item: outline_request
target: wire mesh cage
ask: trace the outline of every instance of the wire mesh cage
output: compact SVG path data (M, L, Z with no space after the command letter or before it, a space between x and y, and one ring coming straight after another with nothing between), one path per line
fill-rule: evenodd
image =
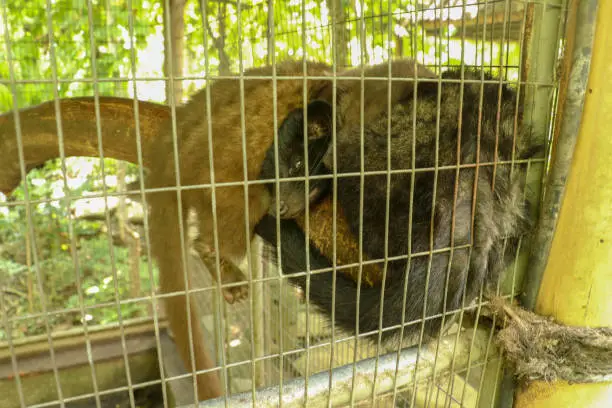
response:
M536 217L558 100L558 67L565 39L566 2L491 0L228 1L11 0L2 2L0 81L0 191L0 399L2 407L103 406L188 406L201 399L210 377L196 376L193 370L218 378L221 394L199 406L275 406L282 405L497 407L513 385L494 341L495 326L503 324L488 312L483 276L472 276L473 269L487 271L504 259L508 266L492 285L494 295L511 299L520 292L529 255L529 233L516 234L521 216ZM268 212L253 208L267 204L272 214L283 214L281 163L289 153L299 156L302 172L285 174L303 199L297 225L308 245L285 238L284 217L271 217L265 234L254 225ZM256 231L244 244L240 282L219 282L230 262L222 257L230 231L237 241ZM537 155L519 158L518 128L525 125L526 140L541 147ZM192 305L180 319L169 292L186 291ZM326 134L325 157L320 157L307 117L325 121L312 131ZM274 183L267 183L257 172L270 156ZM150 204L162 194L181 215ZM326 97L330 111L322 115L308 102ZM172 186L150 179L161 172L171 173ZM291 130L299 136L291 145L282 138ZM287 73L282 64L291 59L297 73ZM424 323L442 318L442 327L432 329ZM523 200L530 206L519 216L505 209L522 210ZM218 214L236 207L234 219ZM448 222L446 237L434 231ZM396 72L390 61L405 61ZM420 315L411 322L407 308ZM387 290L396 300L384 301ZM208 355L209 367L198 364ZM385 332L397 334L387 342Z

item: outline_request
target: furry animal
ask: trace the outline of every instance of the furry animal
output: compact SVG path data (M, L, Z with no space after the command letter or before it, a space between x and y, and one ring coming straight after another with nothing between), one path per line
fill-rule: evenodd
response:
M196 371L215 367L206 350L196 308L185 296L190 277L185 278L183 272L186 235L180 229L181 221L185 226L188 210L195 210L199 223L199 238L193 245L211 273L216 279L214 230L218 231L218 248L221 265L220 275L223 282L239 282L244 278L237 266L245 256L247 245L252 236L254 227L270 207L270 195L264 185L251 185L248 189L248 209L245 205L245 193L243 185L215 186L216 202L212 201L211 183L244 182L245 176L249 180L257 180L265 154L274 141L274 97L277 101L277 116L279 124L292 111L315 99L321 99L331 85L329 80L309 79L305 85L302 61L289 61L277 64L276 71L279 76L296 76L296 79L279 79L273 94L272 67L255 68L247 71L242 86L238 78L216 80L210 87L210 121L207 115L207 96L205 90L200 91L186 104L177 109L175 129L172 121L168 121L161 129L157 142L145 153L150 159L148 189L163 189L180 185L189 187L181 191L180 198L175 190L159 190L147 193L147 199L151 207L150 216L152 250L159 268L161 290L165 294L166 310L179 352L187 368L191 367L190 343L193 344ZM198 383L198 397L204 399L221 395L220 383L214 371L200 376ZM223 293L229 303L247 296L246 281L244 286L225 287ZM309 61L307 68L308 76L319 76L328 72L328 65ZM242 119L244 119L246 142L246 169L243 165L243 139ZM241 114L241 98L244 98L244 118ZM210 172L211 154L213 158L214 173ZM173 134L176 128L176 160ZM248 76L266 76L271 79L252 78ZM193 334L193 343L189 334L189 323ZM215 226L213 212L217 214ZM307 98L304 102L304 85Z
M418 333L423 318L425 335L435 335L440 328L443 313L458 310L465 295L467 303L477 297L482 286L496 283L499 275L515 252L517 238L528 230L530 224L523 195L525 166L497 163L533 156L542 146L528 146L519 128L516 94L511 88L498 82L475 82L481 79L492 81L494 77L477 71L466 70L464 86L459 83L461 71L450 71L443 74L440 81L418 82L394 81L392 104L389 112L386 96L365 92L364 108L366 120L363 124L363 184L359 176L342 176L337 179L337 196L340 213L354 239L358 240L362 228L364 258L379 261L380 270L386 269L384 300L380 284L361 287L359 309L357 313L357 286L354 278L338 272L334 291L333 273L310 273L309 301L331 316L335 297L335 323L350 332L367 333L382 329L385 341L396 337L404 320L404 337ZM303 228L297 220L281 220L282 271L290 275L306 271L305 245L310 245L310 270L331 268L332 252L312 240L306 244ZM338 119L342 124L336 133L337 173L359 173L361 169L361 125L355 111L355 98L350 98L351 86L338 82L344 101ZM266 215L255 231L271 244L276 244L276 220ZM387 175L366 173L386 170L390 162L389 203L387 210ZM302 274L291 278L292 282L305 289L306 277ZM329 170L333 162L329 153L323 161ZM360 219L360 197L363 193L363 219ZM384 71L385 63L371 70ZM318 228L331 230L331 222ZM382 326L378 325L382 312Z
M364 67L363 76L365 80L361 81L361 67L338 73L336 105L336 125L339 130L344 124L359 124L363 115L364 123L375 120L384 113L388 103L393 105L411 97L415 89L414 79L435 79L436 75L412 59L398 59L386 64ZM342 206L337 206L335 215L332 199L317 200L315 207L311 205L309 222L310 242L319 250L329 256L335 251L337 264L346 266L341 270L354 278L361 273L365 284L372 287L380 280L381 270L378 264L368 263L359 267L346 265L356 265L362 255L364 260L368 260L367 255L359 253L358 243L354 238L344 215ZM303 189L291 189L292 185L286 185L285 190L281 191L281 200L287 200L291 196L295 196L299 203L303 203ZM389 95L388 82L384 79L391 73L394 78L400 78L402 82L392 87ZM307 229L303 213L294 218L301 230ZM333 100L331 93L334 88L327 88L328 94L323 94L324 100ZM322 129L333 127L333 123L319 124ZM320 174L327 172L327 166L318 166ZM361 105L362 96L365 100L362 113ZM263 166L271 162L268 155ZM302 134L294 135L298 139L303 138ZM295 111L295 115L303 115L301 111ZM328 151L328 162L331 158L331 151ZM300 253L305 253L302 246ZM282 166L283 156L279 162ZM264 227L261 233L266 234ZM336 222L333 226L334 216ZM337 245L334 249L334 241Z

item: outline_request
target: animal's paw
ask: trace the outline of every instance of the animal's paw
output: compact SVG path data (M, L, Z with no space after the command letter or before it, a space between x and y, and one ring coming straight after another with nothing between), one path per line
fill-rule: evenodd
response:
M248 290L247 281L244 275L240 269L230 261L226 261L222 259L221 262L221 276L223 284L240 282L241 285L227 287L223 287L222 290L223 295L226 301L231 304L244 300L248 297Z
M220 274L222 284L242 283L240 285L226 286L221 288L224 299L230 304L240 301L248 297L248 288L246 279L240 268L230 261L220 258ZM213 254L208 253L201 258L214 279L217 280L216 265L216 260Z

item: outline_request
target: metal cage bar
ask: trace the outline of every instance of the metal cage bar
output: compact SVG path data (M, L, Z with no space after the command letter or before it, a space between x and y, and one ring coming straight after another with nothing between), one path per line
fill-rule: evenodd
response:
M393 392L394 388L407 386L424 380L433 375L435 365L434 360L439 353L437 370L444 371L449 369L452 356L459 355L461 359L455 362L455 368L460 370L467 368L469 352L476 361L483 356L487 347L489 336L489 329L468 330L460 338L459 342L455 342L454 336L448 336L441 340L438 353L431 350L414 347L401 350L399 355L395 352L362 360L346 366L339 367L333 370L333 378L330 385L328 373L324 372L311 375L307 382L311 384L307 392L304 387L305 378L296 378L283 383L284 395L282 399L282 407L303 406L305 400L309 401L309 407L327 406L327 401L331 400L333 406L342 406L356 400L365 400L374 394L381 395ZM247 407L255 404L259 407L273 407L280 406L279 385L258 390L256 401L250 392L234 395L229 398L232 407ZM222 406L226 401L222 398L200 402L198 408ZM352 388L355 376L356 371L360 387ZM419 359L420 370L414 370ZM372 380L376 371L379 371L376 380Z
M247 180L248 138L244 89L250 80L272 79L276 192L278 195L281 177L279 176L277 83L297 77L276 74L276 41L282 35L292 38L290 29L284 30L274 27L276 10L284 6L273 2L259 2L255 6L236 1L238 27L238 75L212 74L208 44L215 42L212 31L203 30L204 76L175 75L170 57L168 76L148 77L137 74L137 54L134 46L137 28L133 0L128 0L128 29L132 49L130 51L130 75L101 78L96 70L96 55L92 52L91 63L93 68L92 78L61 78L57 73L57 62L53 55L53 78L19 79L11 68L8 79L0 79L0 84L9 86L16 109L19 84L53 84L62 170L66 180L63 144L65 135L62 132L58 89L63 84L76 83L93 84L96 103L97 141L103 178L105 175L99 84L129 82L134 94L139 183L141 187L135 192L108 192L105 184L101 192L89 195L88 198L103 198L106 205L104 222L110 232L111 228L108 200L111 197L138 195L143 203L145 238L148 250L147 259L148 273L153 282L150 242L147 218L146 192L174 192L179 202L179 229L181 230L182 274L186 289L185 296L195 298L204 295L215 298L212 307L218 319L214 324L217 360L216 367L208 371L220 372L225 396L198 404L197 406L289 406L305 403L309 406L353 405L360 401L374 400L380 396L391 396L394 405L401 398L400 394L408 394L411 406L416 404L421 391L429 405L430 397L444 398L445 404L457 403L462 406L467 398L467 386L455 397L452 390L461 386L458 379L480 376L476 381L479 395L488 387L496 388L491 392L491 403L498 398L499 378L503 368L493 341L494 330L479 323L485 303L481 292L476 304L466 304L465 293L462 305L457 310L446 310L449 283L445 283L444 311L431 317L427 312L427 289L434 255L448 251L450 259L447 276L455 250L471 248L472 243L462 246L454 243L454 232L450 248L434 249L434 230L430 231L429 250L414 254L409 238L406 256L389 256L389 225L394 221L390 220L391 176L403 174L411 176L410 221L406 233L412 237L412 212L419 204L413 195L416 177L424 172L434 173L431 224L433 225L438 176L441 171L454 171L458 180L460 171L467 170L475 173L475 181L483 168L492 167L493 175L500 166L526 166L528 171L543 171L545 159L518 160L514 156L508 161L481 161L478 153L475 164L462 164L458 154L456 165L439 164L442 82L461 84L460 110L463 109L463 91L467 84L480 84L479 110L484 110L483 89L485 83L500 85L511 82L502 75L493 81L460 79L395 78L389 62L387 76L368 78L367 81L385 81L387 88L387 161L385 170L365 170L365 67L367 64L370 23L379 17L389 46L394 38L392 16L397 15L392 1L386 4L387 27L383 27L383 2L380 2L380 16L375 15L373 2L358 0L355 3L361 11L345 21L335 21L334 2L330 24L332 75L328 79L333 82L333 117L332 145L334 172L331 175L294 177L293 180L305 180L305 199L308 199L309 183L320 178L330 178L333 184L333 267L324 269L311 268L307 246L307 267L301 275L306 277L306 299L303 311L305 316L304 333L296 342L287 341L288 319L299 309L291 302L283 289L287 279L279 272L263 271L256 257L261 252L260 245L247 242L246 270L248 271L248 286L251 294L244 316L248 331L247 341L250 355L236 362L226 345L229 341L228 315L221 290L224 285L220 278L219 234L218 231L216 187L239 186L243 188L245 208L249 206L248 188L268 180ZM172 99L168 101L171 110L173 157L175 159L176 186L147 190L142 182L145 177L137 99L139 82L164 80L172 91L175 81L203 80L206 86L206 107L202 107L202 116L206 116L209 147L213 145L210 81L232 78L240 83L240 124L244 181L216 182L213 149L209 148L210 182L196 185L181 185L176 108L179 102ZM10 324L37 317L45 321L46 339L54 367L54 383L60 405L79 399L74 397L64 397L57 363L55 361L54 336L52 336L50 318L62 313L79 312L83 320L86 349L94 392L88 395L94 398L97 407L101 406L101 397L117 390L101 390L97 384L90 332L85 317L89 310L113 307L118 311L122 356L128 384L120 389L128 392L130 405L135 406L134 390L143 386L132 380L122 307L139 302L151 303L160 378L146 384L160 383L165 407L170 405L172 394L167 388L174 380L186 379L191 383L195 407L197 373L187 368L188 375L168 375L162 350L162 329L156 306L164 295L158 295L152 286L150 292L137 298L120 299L113 245L110 243L111 268L115 277L114 300L93 305L84 304L82 283L80 282L77 239L70 221L70 247L76 275L79 306L62 310L46 310L40 265L35 259L36 277L41 294L42 311L20 316L2 315L2 323L8 333L8 347L13 355L15 343L10 336ZM408 272L414 257L428 257L426 291L421 319L407 321L405 307L401 310L400 343L404 340L404 328L410 324L420 324L417 345L403 350L399 346L391 352L382 346L383 331L366 332L359 327L363 266L383 263L380 297L384 299L387 267L390 261L406 259ZM553 74L559 43L562 37L560 17L566 9L564 0L524 2L522 26L528 25L528 14L535 8L536 20L528 33L532 42L529 55L538 63L526 68L522 57L517 69L531 68L529 78L517 82L531 88L528 97L535 127L546 132L554 104L550 97L555 87ZM361 69L358 75L343 78L361 81L359 116L360 119L359 138L361 142L360 171L340 174L336 171L338 153L336 148L336 92L339 68L336 58L339 53L334 26L352 24L356 32ZM195 189L210 189L212 195L212 223L214 232L215 264L217 269L217 282L208 287L189 287L188 275L192 266L185 232L189 229L182 214L181 195ZM327 318L332 322L325 337L320 335L318 315L312 311L309 299L310 280L316 273L333 273L333 293L336 293L336 275L346 269L357 267L357 299L355 336L346 336L336 329L334 312ZM504 46L510 43L511 31L517 21L511 19L513 1L485 0L477 4L484 5L482 24L477 24L475 52L483 62L487 57L491 62L487 68L508 72L503 68L510 64ZM336 217L338 180L344 177L360 177L358 261L337 266ZM391 109L393 83L414 81L414 102L411 117L413 126L412 162L409 169L391 169ZM371 175L386 176L384 257L363 259L364 178ZM444 24L451 20L451 9L462 8L460 38L464 46L468 35L465 23L467 2L435 2L431 11L423 5L410 12L424 20L426 13L433 12L433 25L410 30L411 46L416 57L419 41L425 44L426 33L437 32L433 48L441 54L434 54L433 69L438 73L451 65L442 61L443 48L450 54L450 30L444 39ZM415 158L418 119L416 106L418 82L432 82L437 84L436 153L433 167L417 167ZM244 76L244 69L248 64L243 44L247 40L241 24L252 8L268 6L268 59L273 68L272 76ZM424 338L426 319L442 317L443 324L455 317L458 311L460 328L464 321L464 312L469 311L476 315L475 329L442 336L442 328L437 340L427 345ZM326 27L312 27L307 21L307 2L300 2L299 22L296 22L294 48L299 48L305 65L308 56L308 32ZM29 199L26 183L24 199L0 204L2 208L26 207L28 235L32 237L32 256L37 257L32 208L58 199ZM233 395L233 369L250 366L248 390ZM26 396L19 377L19 362L14 354L10 359L21 406L26 406ZM277 302L278 320L273 315L260 319L257 313L265 305L264 296L273 296ZM23 181L26 175L18 112L15 111L17 143L21 147L19 160ZM51 44L51 55L54 48L51 2L46 0L48 34ZM517 255L512 269L511 294L514 294L521 266ZM204 27L209 19L209 2L200 0L201 22ZM64 180L64 201L70 203L84 197L72 192ZM10 32L3 30L9 68L12 67ZM308 74L298 77L304 83L304 100L307 100L306 82L322 78ZM304 158L308 161L307 126L304 120ZM93 4L88 0L88 23L93 31ZM500 45L499 60L494 62L492 45L496 40ZM304 231L307 238L310 236L309 210L307 205ZM170 21L169 0L165 0L163 21ZM317 363L319 355L323 355L329 369L316 372L325 363ZM496 22L491 16L503 7L503 18ZM278 334L266 331L266 321L278 328ZM266 372L265 366L278 366L277 376ZM89 48L97 48L93 33L88 34ZM278 220L276 249L280 253L280 220ZM344 356L349 362L338 368L336 357ZM484 377L492 369L498 374L493 382ZM250 225L248 211L245 213L244 226L248 235ZM366 336L377 335L375 344L366 345ZM191 365L195 366L194 344L190 344ZM8 26L6 1L3 2L4 25ZM557 36L545 35L544 30L556 28ZM377 312L380 327L383 321L383 307ZM393 58L391 45L385 50L389 61ZM405 279L403 304L405 305L408 279ZM4 298L0 290L0 306L4 310ZM497 100L498 115L501 108L501 96ZM461 49L461 61L464 61L466 51ZM361 360L366 349L370 358ZM328 355L316 353L328 348ZM299 370L294 362L302 358ZM167 41L172 55L172 41ZM476 187L473 192L473 200L476 201ZM50 406L52 403L44 403L37 406ZM501 282L498 284L498 293L501 293ZM335 296L331 299L335 311ZM560 176L551 175L557 182ZM479 407L487 401L478 401ZM446 393L444 397L435 393Z

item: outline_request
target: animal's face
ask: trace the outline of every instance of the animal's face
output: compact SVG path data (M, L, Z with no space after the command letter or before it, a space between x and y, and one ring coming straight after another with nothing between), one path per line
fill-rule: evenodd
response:
M322 159L330 145L331 135L328 130L327 122L330 118L326 115L331 111L331 106L324 102L316 101L309 105L308 110L308 158L305 154L304 125L303 112L301 108L291 112L281 125L278 132L278 157L279 195L276 195L276 184L271 182L267 185L273 198L270 208L270 214L276 217L285 218L293 218L303 212L307 205L316 201L326 192L331 180L327 178L323 179L311 179L310 177L329 173L323 164ZM275 149L273 144L269 149L263 164L260 178L273 181L275 177ZM309 190L306 194L306 168L308 168L309 184Z

